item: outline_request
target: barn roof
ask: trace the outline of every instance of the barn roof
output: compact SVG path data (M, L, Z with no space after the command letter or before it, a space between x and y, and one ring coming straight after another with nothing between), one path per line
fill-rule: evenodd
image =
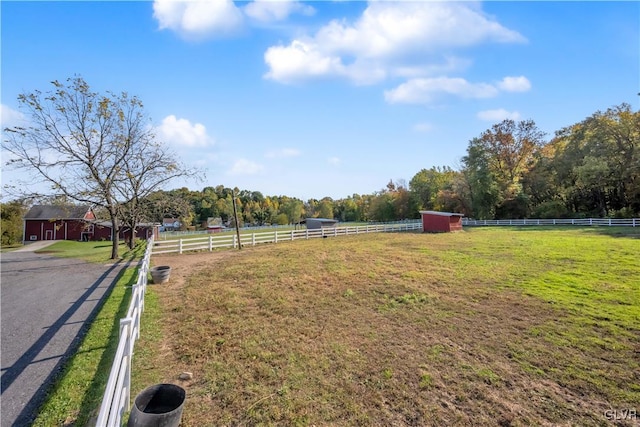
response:
M26 220L43 220L76 219L82 220L91 208L89 205L81 205L77 206L69 205L65 206L61 205L34 205L27 213L24 218Z
M420 211L421 214L436 215L443 216L447 216L449 217L454 216L458 216L462 217L465 215L464 214L448 212L432 211Z

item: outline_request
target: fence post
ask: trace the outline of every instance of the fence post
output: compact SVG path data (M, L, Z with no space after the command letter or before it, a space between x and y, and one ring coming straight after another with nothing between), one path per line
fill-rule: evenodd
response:
M294 230L291 230L291 241L294 241Z
M610 227L612 225L612 221L610 217L609 219L608 224Z
M237 243L237 237L234 233L233 238L233 247L235 250Z
M305 234L306 239L308 240L309 238L309 231L310 230L306 229Z
M256 233L252 233L252 246L255 246L256 245L255 234Z
M274 243L278 243L278 232L276 231L274 231Z
M589 218L589 224L591 227L593 219L591 218Z
M635 227L636 226L635 219L634 217L632 221L632 226Z
M182 254L183 248L183 244L182 239L179 239L179 254Z
M213 249L213 236L209 236L209 251L211 252Z
M121 334L120 339L122 339L122 331L127 330L125 338L126 340L126 354L127 362L125 365L125 369L126 373L124 381L124 388L126 389L125 410L128 412L130 408L129 404L130 398L131 357L133 353L133 340L132 333L133 319L129 318L120 319Z
M334 237L337 236L337 227L334 227Z

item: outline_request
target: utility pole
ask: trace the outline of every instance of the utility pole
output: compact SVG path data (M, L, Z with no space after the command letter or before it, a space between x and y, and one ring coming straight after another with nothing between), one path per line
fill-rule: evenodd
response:
M242 246L240 237L239 224L237 210L236 201L235 188L232 192L233 209L234 215L236 232L238 244L238 249L241 250Z

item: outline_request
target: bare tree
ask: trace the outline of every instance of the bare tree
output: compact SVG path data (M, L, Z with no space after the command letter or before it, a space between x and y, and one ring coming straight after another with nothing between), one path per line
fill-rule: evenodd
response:
M54 89L46 93L37 91L19 96L20 107L30 116L30 125L22 127L18 126L5 129L4 148L12 154L11 165L29 172L49 185L52 192L63 195L72 200L104 208L112 224L112 259L118 258L118 219L126 202L139 197L138 191L144 192L147 187L156 187L171 177L180 174L178 164L167 162L168 154L154 140L150 123L143 110L143 104L137 97L122 93L118 95L111 92L103 94L92 91L82 77L68 78L66 83L52 82ZM137 190L123 188L135 181L140 181ZM28 186L22 186L23 192L33 193ZM156 184L151 184L144 180L149 180Z
M144 200L169 180L183 176L193 176L195 172L188 172L186 168L177 161L176 156L163 145L155 140L155 135L147 128L132 151L122 162L123 171L122 178L116 183L115 188L119 199L123 200L119 211L123 224L129 228L131 237L128 243L130 248L134 247L134 241L138 224L143 220L152 221L153 216Z

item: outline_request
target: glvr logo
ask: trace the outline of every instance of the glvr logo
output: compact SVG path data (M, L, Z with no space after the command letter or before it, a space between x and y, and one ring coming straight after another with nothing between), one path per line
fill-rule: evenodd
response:
M632 420L638 419L640 418L636 409L622 409L620 410L607 410L603 413L607 419L611 421Z

